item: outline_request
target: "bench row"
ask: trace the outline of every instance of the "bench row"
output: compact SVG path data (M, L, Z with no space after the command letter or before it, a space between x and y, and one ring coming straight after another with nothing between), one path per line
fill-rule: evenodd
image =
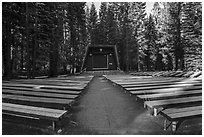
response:
M2 88L2 100L3 102L2 107L2 111L4 115L11 115L16 117L20 117L33 118L50 120L54 123L52 124L54 131L56 128L56 123L59 122L62 117L66 114L67 110L78 98L81 94L84 89L88 84L91 81L92 77L91 77L86 76L84 82L82 77L81 76L79 83L75 78L75 82L79 84L73 86L69 86L69 83L66 78L61 79L48 79L50 80L44 79L39 84L39 80L28 80L28 82L19 80L19 81L12 82L14 81L3 81ZM50 81L57 81L59 80L59 83L56 83L55 86L52 85L46 82ZM63 86L60 82L65 83L63 84L67 83L67 86ZM79 85L80 81L83 86ZM45 81L45 83L42 82Z
M201 71L196 72L192 71L160 71L158 72L135 72L131 73L132 75L139 76L152 76L156 77L154 76L161 77L188 77L186 78L191 77L194 78L192 77L197 77L203 74L202 73Z
M197 108L197 105L200 106L202 102L202 79L197 79L191 80L193 79L183 80L181 78L179 83L176 78L175 81L172 78L169 82L166 78L162 81L161 79L149 78L142 79L130 77L124 77L124 76L120 79L119 77L115 78L112 76L106 76L106 78L110 80L124 89L131 95L135 95L137 99L142 100L144 104L144 107L148 107L147 108L152 110L153 114L156 116L158 112L160 112L166 117L168 116L172 118L166 118L171 121L172 127L172 131L175 131L176 127L176 124L178 124L178 121L185 118L189 118L195 116L200 116L201 114L200 115L201 110L195 111L191 109L188 109L189 105L186 104L190 104L193 109L193 107ZM174 115L173 113L169 114L162 110L167 110L171 111L172 107L178 106L182 104L182 109L180 108L177 110L190 110L188 111L182 111L179 113ZM191 113L189 112L194 111Z

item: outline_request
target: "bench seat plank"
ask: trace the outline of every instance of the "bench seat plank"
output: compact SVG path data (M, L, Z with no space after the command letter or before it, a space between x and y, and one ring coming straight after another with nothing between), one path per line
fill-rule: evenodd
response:
M184 91L189 90L197 90L202 89L202 86L196 86L194 87L190 87L187 89L183 89L185 88L179 87L167 88L161 89L147 90L132 91L128 91L132 94L135 95L139 95L143 94L144 95L148 94L163 93L171 92L178 91L182 91L186 90Z
M42 85L28 84L20 84L8 83L10 84L6 83L2 83L2 87L6 86L19 87L30 87L34 88L35 87L39 87L43 89L54 89L69 90L83 90L84 88L84 86L72 86L74 87L66 86L56 86L46 85Z
M86 84L86 83L75 81L62 81L64 80L59 81L51 80L53 81L49 80L44 79L46 80L31 80L33 81L29 80L17 80L7 81L3 81L3 83L8 83L23 84L38 84L42 85L44 84L51 85L55 84L53 85L67 85L71 84L69 85L75 85L73 84L78 85Z
M194 97L187 97L183 98L169 99L162 100L150 101L146 101L145 100L144 105L149 107L150 108L161 107L169 105L173 105L178 104L186 103L201 102L202 100L202 96L196 96Z
M190 107L178 108L169 108L162 111L161 112L161 113L170 114L175 113L179 113L189 111L201 110L202 108L202 106L192 106L194 107Z
M140 79L128 81L128 80L121 81L117 82L116 80L116 83L121 84L140 84L153 83L151 84L155 83L159 83L163 82L167 83L172 82L176 82L184 80L183 78L175 79L166 79L168 80L163 79L159 80L161 79L156 79L148 78L150 79L147 79L143 80L145 79Z
M184 78L176 78L178 79L173 78L169 79L170 78L161 78L163 79L155 78L139 78L135 79L131 79L119 80L117 81L110 79L114 82L120 84L125 84L132 83L139 84L148 83L152 83L167 82L174 82L175 80L175 82L184 80Z
M145 90L160 89L167 88L167 86L165 85L157 85L159 86L154 86L148 87L144 86L146 87L135 87L137 88L133 87L132 89L132 87L128 88L124 88L128 91L139 90ZM173 87L182 87L187 88L193 86L201 85L201 83L193 84L188 83L187 85L187 83L185 84L171 85L168 86L168 88Z
M202 109L198 109L200 110L189 111L177 113L172 113L167 115L167 119L169 119L171 121L175 121L181 119L186 119L186 118L198 116L202 115Z
M48 89L50 90L46 89L35 88L27 87L10 87L4 86L3 85L2 90L6 89L4 90L17 90L30 91L39 92L52 93L65 94L78 95L83 91L74 90L76 91L68 90L62 90Z
M2 111L6 113L19 114L30 116L46 119L56 121L58 121L60 117L61 117L68 111L62 110L54 109L38 107L22 105L7 103L2 103Z
M140 87L149 86L147 87L152 86L156 86L161 85L159 86L163 85L167 85L166 86L168 85L172 85L174 83L162 82L160 83L152 83L138 84L122 84L120 85L124 88L133 88L134 86L134 88L138 87L136 88Z
M86 82L71 81L61 81L63 80L59 81L55 81L51 80L53 81L43 80L37 80L33 81L35 80L30 81L32 80L24 81L26 80L22 81L17 80L13 81L3 81L3 83L7 83L10 84L8 83L23 84L28 84L43 85L48 85L63 86L80 86L80 85L82 86L88 84L87 82L85 83Z
M18 95L28 95L32 96L47 97L59 98L70 99L74 99L78 97L78 95L61 94L53 93L38 92L32 91L15 90L6 90L4 89L1 91L5 94L9 94L7 93Z
M47 103L60 104L67 105L73 102L75 100L71 99L63 99L53 98L37 97L24 96L16 95L8 95L2 94L2 98L5 99L13 100L22 101L32 102L43 103Z
M163 93L153 94L139 95L137 95L137 97L143 100L146 99L151 99L149 100L153 99L164 98L171 97L182 96L187 95L198 94L202 94L202 90L191 90L193 91L189 90L185 90L187 91L176 91Z

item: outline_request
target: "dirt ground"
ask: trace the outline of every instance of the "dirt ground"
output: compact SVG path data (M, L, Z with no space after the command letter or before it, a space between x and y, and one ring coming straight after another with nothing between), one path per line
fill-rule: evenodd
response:
M134 96L130 96L126 93L118 86L112 86L114 85L103 77L95 77L92 81L89 86L84 92L85 92L74 105L67 116L63 120L63 127L62 132L58 131L58 134L81 135L120 135L122 134L131 135L135 134L140 135L155 135L178 134L202 134L202 118L197 118L190 120L184 121L180 126L177 132L173 134L170 130L164 131L163 126L164 118L160 116L155 117L151 116L147 110L143 108L143 104L136 101ZM13 118L9 118L3 115L2 130L2 134L16 134L14 135L24 134L29 135L36 134L40 135L45 134L56 134L46 125L52 125L47 121L25 120ZM17 125L12 121L16 121Z

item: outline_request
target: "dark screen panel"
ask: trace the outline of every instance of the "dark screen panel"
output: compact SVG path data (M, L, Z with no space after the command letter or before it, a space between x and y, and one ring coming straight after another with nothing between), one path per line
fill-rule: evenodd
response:
M107 68L107 55L103 54L95 55L97 54L93 55L93 68Z

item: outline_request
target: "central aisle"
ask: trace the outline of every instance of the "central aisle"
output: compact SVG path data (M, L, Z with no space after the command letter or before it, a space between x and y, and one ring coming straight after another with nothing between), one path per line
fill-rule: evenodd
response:
M124 93L120 88L112 85L112 83L107 80L103 77L95 77L89 86L85 95L81 98L79 106L80 110L76 115L76 122L82 127L94 134L127 134L131 133L135 134L136 133L140 134L149 133L156 130L162 132L162 127L152 122L150 117L141 104L136 101L134 97L130 97L129 95Z

